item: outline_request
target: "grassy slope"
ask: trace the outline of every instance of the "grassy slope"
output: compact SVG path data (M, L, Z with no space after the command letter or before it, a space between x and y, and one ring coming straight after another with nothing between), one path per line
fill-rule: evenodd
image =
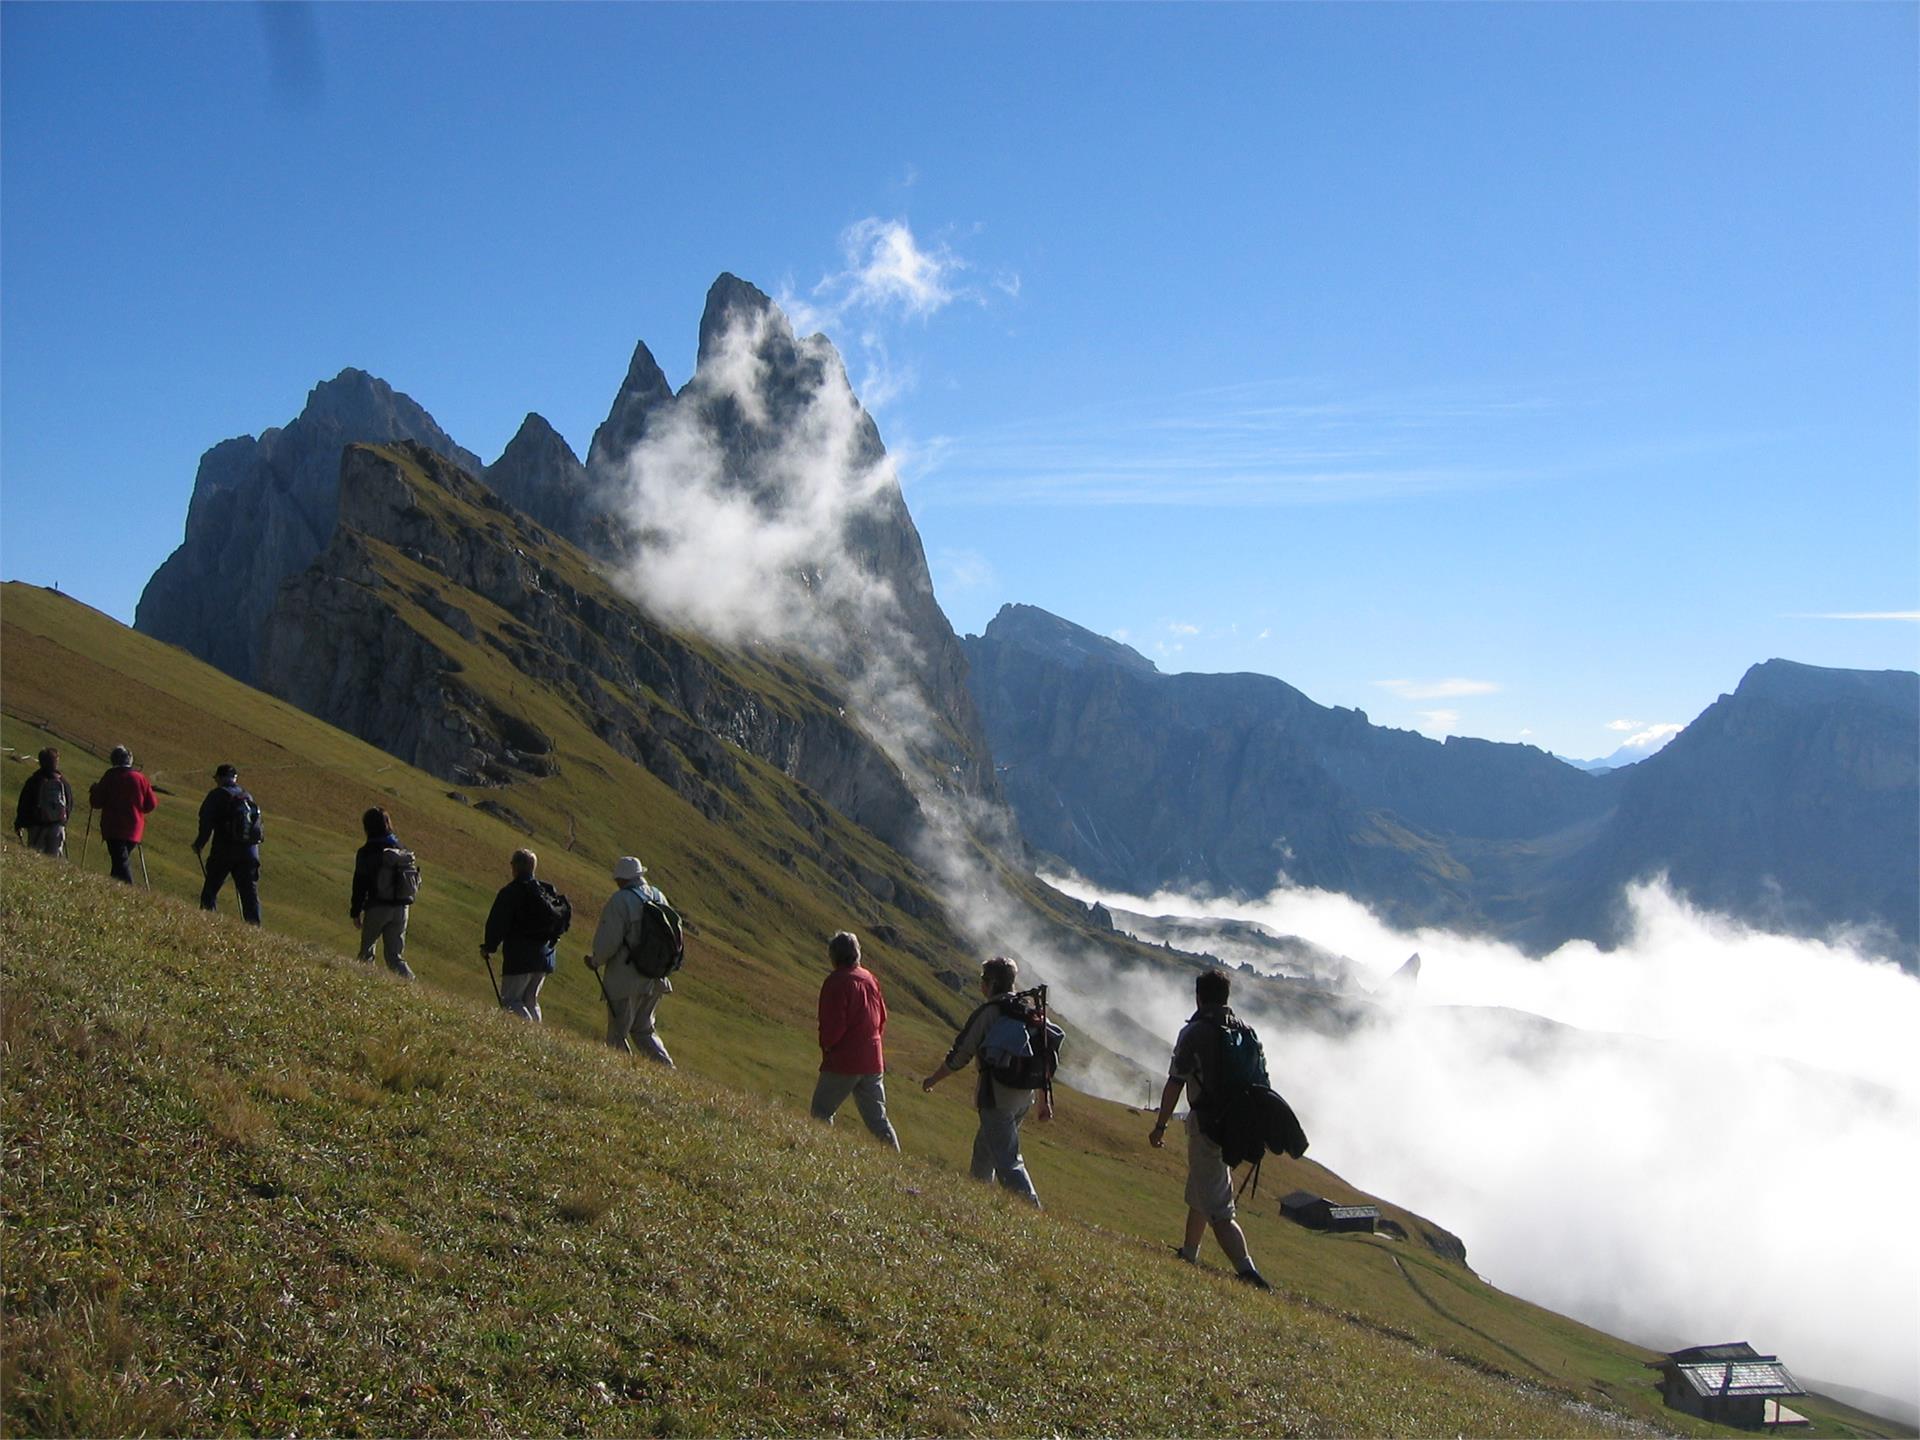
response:
M52 735L64 748L68 773L84 786L112 742L130 742L166 795L149 839L155 889L187 897L198 883L186 845L211 758L233 758L270 814L266 901L268 925L344 953L352 943L343 903L358 812L369 803L386 803L428 867L430 888L410 935L410 954L426 979L470 1002L489 993L472 946L515 830L447 797L441 783L69 600L12 584L2 595L5 745L28 756ZM542 842L543 870L575 896L585 928L605 888L603 855L637 849L702 928L690 966L663 1016L664 1033L687 1071L760 1097L744 1104L792 1115L803 1104L817 1059L809 1031L820 937L844 919L829 896L769 866L648 776L609 753L582 752L564 717L543 717L560 739L563 776L511 789L511 804L551 833L566 833L547 809L571 813L584 840L573 854ZM1469 1363L1664 1419L1637 1349L1511 1298L1423 1252L1372 1240L1315 1236L1278 1222L1266 1197L1249 1207L1248 1227L1263 1265L1296 1303L1401 1336ZM1135 1241L1165 1241L1180 1222L1178 1158L1141 1145L1142 1121L1125 1108L1070 1096L1066 1122L1032 1135L1028 1157L1053 1214ZM897 1070L910 1077L933 1066L963 1005L911 957L873 956L896 1012L888 1047ZM890 1098L908 1149L944 1174L964 1168L972 1122L958 1081L932 1098L897 1082ZM549 1028L590 1036L600 1016L598 992L572 957L548 987ZM1343 1199L1359 1194L1312 1163L1269 1164L1263 1197L1303 1184ZM591 773L595 793L565 790L563 780ZM12 795L26 771L11 759L3 774ZM473 1012L454 1010L456 1030L471 1029ZM8 972L28 961L8 944ZM923 927L915 939L924 947L938 936ZM617 832L608 815L636 817ZM102 864L97 837L88 869Z
M342 1433L989 1431L1608 1434L1587 1412L1297 1300L1263 1297L1068 1215L1032 1216L916 1154L898 1158L777 1104L694 1076L637 1068L561 1029L524 1026L431 987L406 987L300 944L7 850L3 863L8 1159L4 1189L9 1430L318 1430Z

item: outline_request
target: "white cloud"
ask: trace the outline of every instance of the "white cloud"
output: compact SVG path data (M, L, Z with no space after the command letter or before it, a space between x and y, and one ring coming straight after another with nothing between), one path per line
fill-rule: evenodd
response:
M1428 681L1401 679L1382 680L1373 682L1376 687L1386 689L1403 699L1412 700L1453 699L1495 693L1501 688L1499 683L1455 677Z
M988 558L980 552L972 549L942 549L938 555L939 568L953 589L965 591L990 588L998 583L997 572Z
M1417 712L1422 722L1420 729L1441 734L1451 733L1461 720L1460 712L1450 709L1440 708L1424 710Z
M1109 637L1122 643L1128 642L1130 638L1130 631L1123 627L1109 631Z
M1524 738L1531 737L1534 732L1529 728L1523 727L1518 733L1520 738Z
M1171 622L1166 626L1169 632L1178 635L1196 635L1200 633L1200 626L1179 622Z
M1920 611L1892 611L1888 612L1832 612L1789 615L1782 618L1839 621L1875 621L1920 622Z
M1475 1269L1502 1288L1655 1347L1746 1337L1795 1371L1914 1402L1920 1389L1920 1234L1898 1223L1807 1225L1808 1185L1824 1196L1891 1203L1920 1191L1920 1074L1910 1038L1920 1029L1920 981L1837 936L1823 942L1769 936L1690 906L1657 881L1628 889L1629 938L1610 953L1579 941L1537 960L1496 942L1440 930L1396 931L1349 897L1288 886L1252 903L1165 894L1136 899L1056 880L1070 894L1145 913L1253 921L1354 959L1380 982L1414 950L1424 962L1416 985L1347 1036L1327 1037L1246 1008L1264 1034L1276 1081L1298 1108L1319 1160L1351 1182L1427 1215L1462 1236ZM1158 1007L1140 1012L1170 1037L1188 996L1171 985Z
M1269 639L1272 633L1270 628L1263 628L1255 638L1262 641Z
M1659 749L1686 727L1680 723L1659 723L1647 727L1632 735L1622 743L1621 748L1639 751L1650 754Z
M1643 727L1645 722L1635 719L1617 719L1607 723L1606 730L1617 732L1629 732L1637 730Z

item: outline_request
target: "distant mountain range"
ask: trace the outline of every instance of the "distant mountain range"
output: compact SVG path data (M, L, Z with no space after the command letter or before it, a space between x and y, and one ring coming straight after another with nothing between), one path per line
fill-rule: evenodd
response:
M1170 887L1257 896L1286 879L1355 896L1400 926L1436 924L1495 933L1540 953L1576 936L1608 943L1621 939L1623 886L1660 873L1697 902L1765 927L1806 935L1855 926L1912 967L1920 915L1920 675L1832 670L1775 660L1757 666L1662 751L1628 769L1589 774L1531 747L1452 737L1443 742L1370 724L1363 711L1318 705L1286 683L1263 675L1165 675L1139 653L1030 606L1009 605L967 647L974 691L1006 792L1030 844L1098 884L1139 895Z

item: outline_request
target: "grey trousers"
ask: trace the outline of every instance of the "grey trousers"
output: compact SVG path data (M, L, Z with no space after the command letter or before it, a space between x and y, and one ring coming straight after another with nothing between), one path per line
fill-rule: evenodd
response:
M667 980L646 980L638 991L620 1000L611 1002L607 1044L615 1048L623 1048L630 1034L639 1052L671 1068L675 1064L656 1032L656 1012L661 999L672 990Z
M386 965L397 974L404 969L405 935L409 911L409 906L393 904L369 904L363 909L359 960L364 963L373 962L376 942L381 944Z
M879 1074L851 1075L822 1071L819 1076L810 1106L811 1116L830 1125L838 1108L851 1095L865 1124L874 1137L897 1151L901 1148L887 1115L883 1076Z
M30 824L27 828L27 840L30 847L43 854L61 858L65 858L65 842L66 828L64 824Z
M1020 1125L1033 1104L1035 1092L1003 1089L995 1086L995 1105L979 1109L979 1127L973 1147L970 1174L979 1181L997 1181L1003 1188L1028 1200L1038 1209L1040 1201L1020 1154L1019 1135Z
M549 972L536 971L522 974L502 975L499 982L502 1007L533 1022L540 1022L543 1016L538 1003L538 993Z

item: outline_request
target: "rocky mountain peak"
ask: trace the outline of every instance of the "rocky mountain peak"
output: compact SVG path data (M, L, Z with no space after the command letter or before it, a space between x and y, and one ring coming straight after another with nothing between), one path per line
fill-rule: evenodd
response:
M1018 647L1073 669L1090 662L1102 662L1143 674L1158 674L1157 666L1130 646L1093 632L1035 606L1009 603L1004 605L987 627L983 638Z
M743 320L756 320L763 316L777 317L791 343L792 332L784 314L769 296L755 286L730 273L723 272L713 283L708 292L699 328L698 364L705 365L715 354L720 341L731 325Z
M1865 671L1823 667L1775 658L1750 667L1733 694L1736 701L1762 700L1791 707L1829 704L1846 700L1915 710L1920 704L1920 678L1910 671Z
M645 434L650 415L659 407L671 402L674 391L644 340L636 345L625 377L610 408L607 419L596 430L589 445L587 464L595 473L602 473L619 464Z

